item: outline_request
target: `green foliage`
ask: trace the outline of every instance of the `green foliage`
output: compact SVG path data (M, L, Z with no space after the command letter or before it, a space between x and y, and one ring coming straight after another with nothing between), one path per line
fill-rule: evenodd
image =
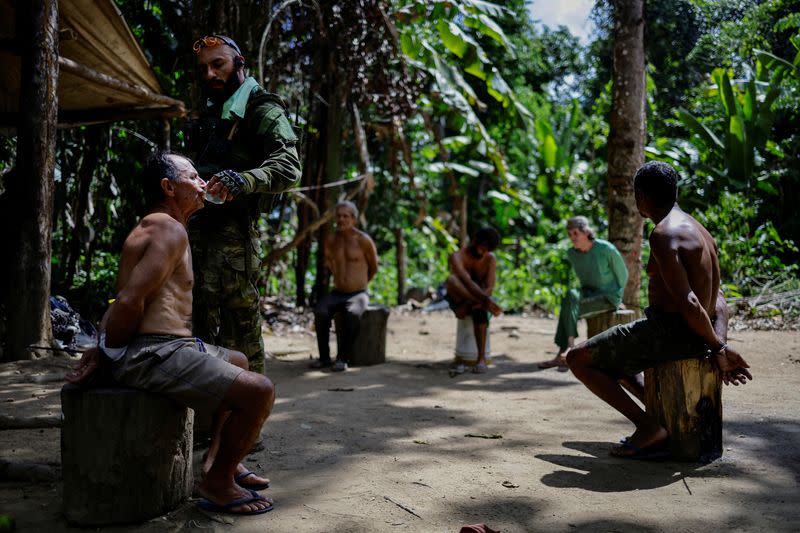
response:
M739 294L749 294L766 280L778 275L797 275L797 264L785 265L780 258L788 251L797 252L797 248L792 241L784 239L780 236L771 221L756 225L758 206L753 204L750 198L740 193L725 193L721 196L718 204L710 206L705 212L697 212L693 215L716 236L722 279L723 283L735 288Z
M716 84L709 91L709 96L717 95L723 112L724 135L722 139L696 117L681 107L676 113L690 132L697 136L705 149L706 161L701 170L728 184L738 191L752 187L760 152L764 151L769 137L774 119L773 105L780 92L784 70L779 68L770 76L765 68L757 60L755 76L745 80L731 80L729 70L716 68L711 75ZM758 187L767 190L774 190L773 186L763 178L758 180Z
M567 244L563 241L553 245L543 237L532 238L512 240L506 238L495 254L497 258L498 281L495 296L502 306L510 312L520 311L532 304L552 312L558 309L561 300L570 286L570 281L574 276L566 259Z

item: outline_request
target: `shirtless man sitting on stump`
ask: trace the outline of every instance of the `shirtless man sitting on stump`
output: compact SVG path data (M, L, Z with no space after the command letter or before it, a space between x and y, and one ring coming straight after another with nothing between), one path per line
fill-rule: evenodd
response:
M647 268L649 278L648 295L650 306L645 310L646 318L610 329L571 349L567 355L567 362L574 375L595 394L631 421L636 427L634 434L610 450L613 456L632 458L650 458L663 453L669 434L625 393L618 381L666 361L711 356L725 384L743 384L752 379L748 365L738 353L726 344L727 313L723 296L720 291L720 275L715 241L705 228L692 217L680 209L676 203L678 175L671 166L660 162L649 162L638 170L633 181L638 211L656 224L649 238L651 253ZM642 398L643 389L635 394Z
M488 369L485 356L485 347L490 313L495 316L502 314L502 309L491 297L495 283L496 273L496 258L491 252L498 246L500 239L498 232L489 226L477 231L470 240L469 244L453 254L449 258L450 275L445 284L447 291L446 299L457 318L461 319L471 315L478 354L478 358L472 370L476 373L485 373Z
M143 187L150 210L127 237L120 257L116 297L101 321L99 345L85 352L78 366L66 379L73 383L84 383L102 365L120 385L160 393L196 410L215 413L215 429L198 490L206 498L197 505L206 510L236 514L259 514L272 510L273 501L252 490L266 488L268 481L247 471L240 462L252 446L271 411L275 396L273 384L263 375L247 371L247 359L242 353L206 344L191 334L193 272L186 223L190 215L202 207L206 185L189 160L176 154L159 153L148 162L144 170Z
M377 272L377 252L373 241L367 234L355 228L358 217L358 208L351 201L342 201L336 205L336 232L326 237L324 244L324 256L326 266L333 274L334 290L317 304L314 311L317 340L320 359L311 364L312 368L321 368L332 367L332 371L346 371L353 355L353 350L360 327L360 318L369 305L369 299L366 291L368 284ZM333 364L330 357L329 338L331 323L336 313L341 313L339 325L343 331L337 331L337 360Z

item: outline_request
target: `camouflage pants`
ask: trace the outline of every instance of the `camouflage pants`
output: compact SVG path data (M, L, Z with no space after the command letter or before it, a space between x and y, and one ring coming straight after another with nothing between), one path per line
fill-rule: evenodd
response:
M195 281L193 309L193 325L195 335L212 344L240 351L247 356L251 371L263 373L265 355L261 327L256 275L247 276L245 272L235 269L225 261L204 261L204 257L195 257L194 267L195 273Z

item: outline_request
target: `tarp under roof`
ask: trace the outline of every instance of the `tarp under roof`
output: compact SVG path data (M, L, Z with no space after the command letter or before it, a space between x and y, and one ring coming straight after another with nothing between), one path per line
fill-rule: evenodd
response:
M119 10L112 0L59 0L59 80L58 87L59 125L73 125L114 120L180 116L186 113L183 103L161 94L161 88L148 62ZM15 125L18 111L20 79L20 58L13 42L26 36L17 36L15 29L16 12L14 0L0 0L0 73L0 122L6 127Z

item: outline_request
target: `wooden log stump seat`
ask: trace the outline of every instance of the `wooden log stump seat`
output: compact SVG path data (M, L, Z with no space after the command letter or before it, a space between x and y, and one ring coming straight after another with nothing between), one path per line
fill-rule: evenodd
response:
M388 319L390 311L387 307L378 305L370 305L362 315L360 321L359 332L355 340L352 357L349 363L350 366L366 366L385 363L386 354L386 336ZM339 314L335 318L337 335L342 330L339 325Z
M166 513L174 509L192 494L192 447L193 411L163 396L138 390L119 388L84 389L66 384L60 393L64 418L61 434L64 514L70 523L86 526L95 526L141 522Z
M584 317L587 323L587 338L590 338L609 329L614 326L629 323L639 318L638 313L630 309L618 309L616 310L604 311L590 315Z
M673 460L708 463L722 456L722 422L721 379L710 359L685 359L666 363L645 371L645 399L646 411L654 417L670 434L670 449Z

